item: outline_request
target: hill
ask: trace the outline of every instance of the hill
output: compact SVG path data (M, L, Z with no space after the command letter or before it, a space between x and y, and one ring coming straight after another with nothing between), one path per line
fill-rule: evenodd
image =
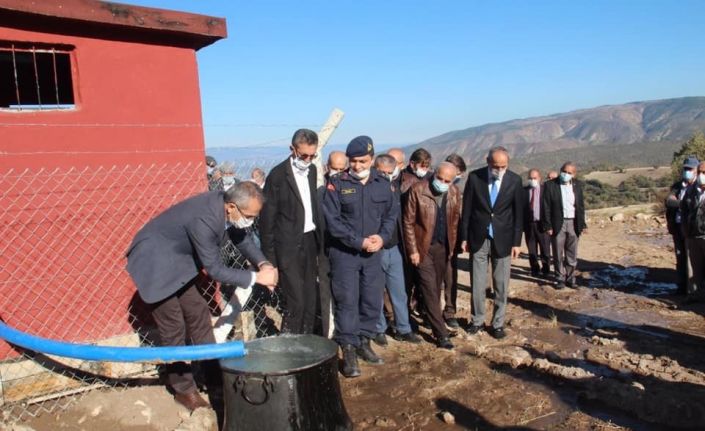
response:
M482 164L489 148L498 145L507 146L514 159L514 168L520 170L529 166L544 168L554 168L564 160L574 160L580 163L582 169L600 167L609 169L616 166L651 166L669 164L674 151L696 130L705 130L705 97L688 97L672 99L638 102L579 110L571 112L483 125L446 133L407 148L409 151L422 146L430 151L436 160L454 152L461 154L471 166L478 166Z

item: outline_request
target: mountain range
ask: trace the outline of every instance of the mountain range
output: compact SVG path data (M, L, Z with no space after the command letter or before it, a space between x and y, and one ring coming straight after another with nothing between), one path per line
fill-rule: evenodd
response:
M457 153L464 157L469 166L479 166L483 164L488 150L494 146L501 145L507 148L512 156L514 169L520 171L529 167L554 168L565 160L572 160L584 168L626 166L650 166L670 163L674 151L697 130L705 131L705 97L685 97L681 98L638 102L584 109L570 112L489 124L449 132L426 140L406 148L409 155L416 148L423 147L430 152L435 160L441 160L451 153Z

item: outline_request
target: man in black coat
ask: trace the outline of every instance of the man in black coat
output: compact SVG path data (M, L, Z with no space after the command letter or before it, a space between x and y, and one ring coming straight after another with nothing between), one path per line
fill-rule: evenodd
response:
M528 184L525 189L524 230L532 277L538 277L541 273L544 277L548 277L550 273L550 263L551 253L550 238L543 230L541 223L541 200L544 188L541 182L541 175L539 169L530 169L528 173Z
M694 156L689 156L684 160L680 179L672 185L669 193L665 201L666 211L667 228L673 239L674 247L676 258L677 288L676 293L683 295L688 294L688 282L692 269L689 262L688 253L686 245L686 238L684 234L682 213L680 207L681 202L685 194L688 187L695 182L697 175L697 170L699 163L698 159Z
M257 283L273 288L277 281L277 271L264 257L249 235L245 235L242 230L250 225L259 212L263 201L260 189L254 183L245 182L236 185L226 192L214 191L193 196L169 208L146 224L136 235L127 252L127 269L134 282L143 301L149 305L163 346L185 346L188 336L192 344L215 344L208 306L195 285L200 275L204 274L219 282L248 288ZM191 410L208 405L199 394L189 366L182 362L167 365L169 384L175 393L175 400ZM229 268L222 263L221 247L226 240L228 233L241 253L253 264L259 267L258 272ZM220 374L217 361L205 361L204 366L210 386L217 384Z
M571 288L575 287L575 271L577 264L577 256L578 240L581 234L586 231L585 209L582 183L576 179L577 167L571 162L565 162L562 167L558 178L545 183L542 204L542 213L541 222L544 230L551 238L554 249L554 262L556 282L556 288L561 289L567 286Z
M317 290L318 256L323 243L322 226L319 198L316 187L317 171L312 161L318 151L318 138L315 132L307 129L301 129L296 131L292 139L290 157L271 170L264 188L266 200L259 221L260 235L263 253L280 271L279 285L285 301L282 330L288 333L313 333L319 295Z
M461 233L463 249L471 253L472 261L472 323L466 329L469 334L475 334L482 329L485 319L485 296L488 266L491 260L493 271L493 285L495 292L495 311L492 322L491 335L498 339L504 338L504 319L508 295L511 265L511 259L519 256L523 224L524 192L520 176L508 170L509 158L508 151L503 147L494 147L489 152L487 159L487 166L471 172L464 188Z

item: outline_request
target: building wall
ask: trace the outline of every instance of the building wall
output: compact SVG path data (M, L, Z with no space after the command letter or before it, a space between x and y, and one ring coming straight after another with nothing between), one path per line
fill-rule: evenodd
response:
M68 111L0 112L0 229L0 317L11 326L46 337L75 341L93 341L132 331L128 308L136 302L135 289L125 270L125 252L134 234L149 219L168 206L205 189L204 148L196 58L194 50L188 49L31 32L0 27L0 40L73 45L72 66L76 109ZM0 360L17 355L8 345L0 344Z

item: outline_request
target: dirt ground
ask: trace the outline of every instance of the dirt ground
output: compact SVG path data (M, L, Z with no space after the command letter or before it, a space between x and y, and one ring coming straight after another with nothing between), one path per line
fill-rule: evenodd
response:
M363 365L361 378L340 380L347 410L357 430L452 430L456 429L581 430L638 430L705 429L705 303L689 304L681 297L673 295L673 250L662 219L649 215L646 206L626 210L603 210L590 214L589 229L579 244L579 287L557 291L548 283L530 276L526 255L514 262L507 318L508 337L498 342L485 333L469 336L461 330L454 339L455 351L440 350L430 343L430 329L418 328L427 342L413 346L391 340L386 348L375 347L387 363L382 366ZM116 391L93 391L63 413L42 416L21 425L36 430L187 430L216 429L214 413L201 409L189 417L161 386L155 385ZM469 318L469 276L461 270L458 300L462 324ZM625 221L610 221L611 214L624 211ZM468 268L467 255L460 262L461 268Z

